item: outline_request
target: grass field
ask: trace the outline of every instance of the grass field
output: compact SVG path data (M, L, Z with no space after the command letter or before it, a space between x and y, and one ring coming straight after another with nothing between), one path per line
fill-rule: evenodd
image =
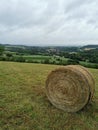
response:
M58 66L50 65L39 64L8 62L0 62L0 130L98 130L98 70L96 69L89 69L92 73L94 76L96 84L95 91L96 89L95 94L93 100L94 101L85 108L79 112L75 113L67 113L55 108L48 100L45 93L45 81L47 76L49 72L55 68L59 67Z
M34 60L39 61L48 59L52 58L50 56L46 56L38 55L24 55L23 57L28 60Z
M55 64L66 63L68 60L68 58L66 58L58 56L52 56L38 55L23 55L22 57L24 58L26 62L32 62L30 63L34 62L38 63L42 63L46 60L47 62L47 59L49 63L51 63L55 62ZM22 56L18 55L14 55L14 58L17 59Z

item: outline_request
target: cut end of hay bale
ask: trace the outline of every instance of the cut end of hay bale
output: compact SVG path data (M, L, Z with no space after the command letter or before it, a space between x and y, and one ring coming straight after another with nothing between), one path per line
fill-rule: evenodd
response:
M48 97L48 98L52 104L58 108L63 110L67 112L76 112L80 110L92 99L94 92L94 80L92 76L89 71L85 68L81 66L77 65L70 65L63 67L53 70L48 76L46 82L46 93Z

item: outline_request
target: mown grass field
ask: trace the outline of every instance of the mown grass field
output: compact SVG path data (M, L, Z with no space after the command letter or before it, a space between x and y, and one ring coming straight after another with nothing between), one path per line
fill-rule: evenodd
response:
M75 113L67 113L55 108L48 100L45 93L45 81L47 76L50 71L58 67L59 66L39 64L24 63L4 62L0 62L0 130L98 130L98 70L96 69L89 69L92 73L94 76L96 84L95 90L95 94L93 100L94 101L85 108L79 112Z

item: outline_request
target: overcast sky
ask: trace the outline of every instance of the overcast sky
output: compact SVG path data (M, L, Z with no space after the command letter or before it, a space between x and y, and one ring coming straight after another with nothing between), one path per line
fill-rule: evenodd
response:
M16 44L35 45L77 45L94 44L98 44L98 0L0 0L0 43L7 44Z

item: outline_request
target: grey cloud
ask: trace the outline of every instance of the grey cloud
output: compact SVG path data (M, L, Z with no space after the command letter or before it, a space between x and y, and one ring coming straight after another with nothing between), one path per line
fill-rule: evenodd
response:
M90 26L95 26L96 29L96 26L97 22L96 22L98 19L98 15L96 13L98 12L97 5L98 2L97 1L93 1L87 0L86 1L82 1L82 4L80 4L81 2L79 4L79 0L77 4L71 8L70 8L68 12L65 11L65 15L67 16L66 20L67 22L70 21L75 21L76 23L82 21L86 21L86 23L92 25ZM76 6L77 5L79 6ZM68 6L67 7L68 9Z
M92 2L92 0L84 0L86 1L82 0L69 0L67 3L65 0L65 13L68 12L73 12L73 11L78 9L82 7L81 6L87 5L88 4Z
M33 23L33 21L35 22L40 15L43 10L43 5L39 4L38 5L38 0L36 1L33 0L33 3L32 0L28 1L30 2L23 0L19 0L21 1L17 0L14 4L14 1L10 0L9 2L6 2L5 5L3 1L0 5L1 10L0 8L0 10L1 14L0 12L0 23L4 24L8 26L21 25L29 21ZM2 6L5 6L3 9Z
M31 44L33 43L38 44L36 43L43 44L49 44L53 43L56 44L63 43L61 44L70 43L68 44L74 43L74 44L79 42L82 43L83 41L90 42L92 41L97 42L98 38L97 37L98 31L98 27L97 22L98 18L97 11L98 13L97 4L98 4L97 0L91 1L93 0L84 0L86 1L78 0L67 0L69 1L61 0L28 0L30 1L24 0L1 0L0 3L0 42L9 43L20 43L18 44L25 43Z

